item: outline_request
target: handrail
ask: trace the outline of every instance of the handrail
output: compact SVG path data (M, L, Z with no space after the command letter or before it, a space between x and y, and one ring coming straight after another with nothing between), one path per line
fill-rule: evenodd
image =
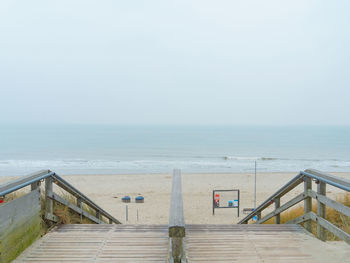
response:
M53 178L57 181L54 181L56 184L68 192L76 197L81 199L84 203L93 208L97 211L99 211L101 215L106 217L107 218L113 220L111 221L117 224L121 224L121 222L113 217L112 215L107 212L95 203L81 192L74 187L61 177L54 173Z
M304 227L310 232L312 232L311 220L317 223L317 237L322 240L325 240L325 229L326 229L345 241L350 244L350 235L326 220L326 205L336 210L346 216L350 216L350 208L338 202L326 197L326 184L328 184L343 190L350 192L350 181L327 174L321 172L313 169L308 169L301 172L266 200L251 213L237 223L240 224L247 224L249 220L256 216L257 218L256 223L260 224L268 220L273 217L275 217L275 223L280 224L280 214L286 210L304 200L304 214L299 217L288 222L286 222L295 224L304 223ZM280 206L280 198L293 189L301 183L304 183L304 192L300 194L284 204ZM272 204L275 203L275 209L263 217L261 212ZM312 212L312 198L317 199L317 214ZM312 179L317 183L317 192L312 190Z
M185 250L184 246L185 228L184 214L183 205L182 192L181 171L176 168L173 172L172 187L169 223L169 245L170 249L169 262L173 262L176 263L181 262L185 262Z
M88 218L96 223L104 223L101 220L101 216L106 217L109 221L110 225L112 223L120 224L122 223L99 206L77 189L61 177L54 172L47 170L42 170L40 171L21 178L2 185L0 185L0 197L8 194L30 185L32 186L32 190L36 188L40 185L41 181L45 180L45 204L46 202L45 211L45 217L52 221L57 221L57 217L53 215L53 201L60 203L69 207L76 212ZM77 206L62 198L53 192L52 185L54 183L63 189L77 198ZM96 211L96 216L90 214L83 210L82 205L84 203Z
M316 170L312 169L308 169L299 173L301 173L303 175L310 177L319 181L323 182L341 189L346 191L350 192L350 181L346 180L347 179L338 178L332 175L326 174Z
M240 224L244 224L248 222L251 219L273 203L273 200L284 195L293 189L302 182L302 176L300 173L292 179L275 193L268 198L259 206L253 211L237 223Z
M56 173L49 171L51 170L41 170L41 171L34 173L16 180L11 181L2 185L0 185L0 196L4 196L10 193L18 190L31 184L42 180L55 174Z

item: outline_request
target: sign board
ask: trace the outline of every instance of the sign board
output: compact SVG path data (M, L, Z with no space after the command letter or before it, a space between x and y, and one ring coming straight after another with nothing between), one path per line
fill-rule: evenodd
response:
M236 208L237 210L237 217L239 217L240 196L240 190L238 189L231 189L229 190L213 190L213 216L215 213L215 209L226 208ZM229 193L232 192L232 194Z

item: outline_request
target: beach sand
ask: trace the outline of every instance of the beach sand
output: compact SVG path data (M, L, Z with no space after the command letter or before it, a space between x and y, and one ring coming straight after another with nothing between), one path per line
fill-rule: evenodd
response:
M134 224L167 224L169 217L170 201L172 174L138 174L116 175L62 175L65 179L108 212L123 223ZM232 173L234 174L182 174L185 223L190 224L230 224L235 223L245 216L242 212L243 208L250 208L254 207L254 174ZM281 187L294 177L298 173L259 173L257 176L257 205L264 201ZM215 189L240 189L240 218L237 217L237 209L215 209L215 215L212 215L212 191ZM303 186L301 185L281 200L281 205L285 201L301 192ZM342 192L333 187L327 187L327 194L333 197ZM131 196L132 202L127 204L122 203L121 198L126 195ZM145 203L135 203L134 198L138 195L142 195L145 199ZM350 180L350 173L330 173L332 174ZM0 177L0 184L13 179L13 177ZM227 196L226 200L221 200L226 206L227 198L235 200L234 196L229 197ZM128 221L126 221L126 204L128 207ZM58 189L58 194L62 191Z

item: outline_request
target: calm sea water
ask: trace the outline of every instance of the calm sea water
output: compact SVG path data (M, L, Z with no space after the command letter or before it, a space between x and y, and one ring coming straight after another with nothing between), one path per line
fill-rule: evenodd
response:
M350 127L256 127L252 126L220 127L198 126L194 127L184 126L124 126L90 125L3 125L0 128L0 176L13 175L24 175L40 169L50 169L58 173L65 174L87 173L92 174L101 173L105 174L128 173L151 173L170 172L174 168L180 168L185 172L254 172L254 161L257 160L258 171L264 172L289 171L295 172L309 168L319 169L325 171L350 171Z

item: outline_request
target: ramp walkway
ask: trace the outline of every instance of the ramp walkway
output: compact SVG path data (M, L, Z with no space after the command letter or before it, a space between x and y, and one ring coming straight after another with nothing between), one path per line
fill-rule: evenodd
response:
M279 262L288 263L350 262L350 251L345 256L344 253L337 253L332 246L315 238L298 225L281 225L186 225L186 239L185 237L187 262L215 262L226 263L230 262L245 263L262 263L260 262L275 263ZM343 244L338 250L343 249L343 252L349 249L347 245Z
M274 263L280 262L289 263L350 262L350 248L345 244L337 248L315 238L298 225L290 224L281 225L186 225L186 235L185 242L186 258L188 263L209 262L226 263L230 262L245 263L259 263L263 262ZM155 262L168 262L169 248L168 225L63 225L56 228L39 240L16 259L14 263L24 263L45 262L49 263L68 262L124 263ZM343 253L338 253L342 249ZM346 249L349 253L344 253Z
M102 263L113 262L127 263L150 262L166 262L168 257L168 226L166 225L103 225L94 225L61 225L37 241L28 249L17 258L14 262L28 263L41 262L55 263L62 262L98 262Z

